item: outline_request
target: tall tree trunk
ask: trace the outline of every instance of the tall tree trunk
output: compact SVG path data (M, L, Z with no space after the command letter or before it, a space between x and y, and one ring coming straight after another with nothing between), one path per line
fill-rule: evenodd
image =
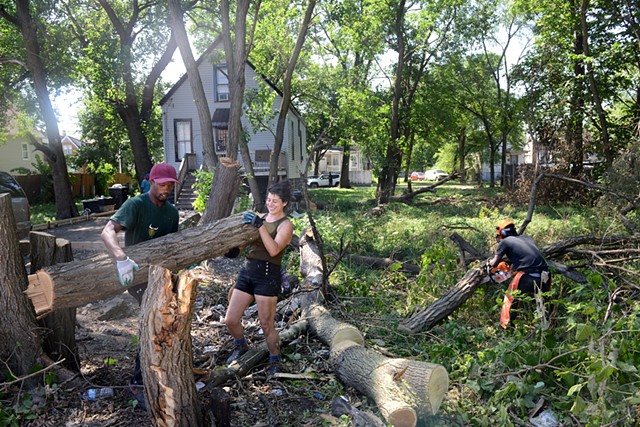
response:
M286 123L286 119L291 103L291 83L294 71L305 39L315 6L317 0L309 0L307 6L303 20L300 26L295 46L287 66L283 80L283 88L282 101L277 121L276 134L273 148L270 157L270 162L269 183L275 183L279 180L278 173L278 168L280 155L283 142Z
M177 45L184 63L199 119L203 148L204 166L206 170L213 171L219 162L215 152L215 147L213 129L211 122L211 114L203 85L196 61L193 55L189 42L183 19L184 14L181 8L179 0L169 0L169 9L172 29L176 37Z
M256 180L247 140L243 137L240 143L240 151L250 189L254 204L253 205L254 210L261 211L264 207L264 196L261 191Z
M395 11L396 15L394 29L397 40L397 47L398 61L396 66L392 100L391 121L390 125L391 129L390 140L385 154L386 162L382 169L378 184L377 193L376 195L378 204L384 204L388 202L395 192L395 177L401 163L402 155L400 147L400 115L399 110L402 93L402 77L405 59L404 30L405 0L400 0Z
M27 276L19 246L19 242L15 220L13 213L10 194L1 194L0 199L0 251L2 255L0 259L0 360L10 368L14 375L26 375L37 360L41 353L40 340L37 332L38 328L33 310L27 297L24 292L28 285Z
M245 88L245 69L249 51L246 40L246 21L251 0L240 0L236 3L234 36L232 41L229 0L221 0L219 4L222 21L222 36L229 80L230 106L228 134L227 157L232 161L237 161L238 151L243 132L241 120ZM239 187L239 182L234 186L222 181L225 176L223 164L219 162L217 166L210 194L202 220L203 224L228 216L232 211ZM257 20L258 12L260 5L260 0L255 5L255 19ZM208 214L210 210L215 212Z
M56 219L64 219L77 216L78 212L73 200L70 181L67 171L66 161L62 147L57 121L49 94L46 70L40 56L40 47L38 39L36 26L30 14L30 0L16 0L16 16L14 21L10 21L21 31L26 51L26 61L28 70L30 74L46 130L48 145L44 145L38 141L34 144L43 153L52 170L56 207Z
M600 138L606 165L608 169L613 163L614 151L611 146L608 129L607 115L602 105L600 94L596 81L593 68L592 61L586 60L586 67L590 92L598 118L600 133ZM580 8L580 17L583 48L584 54L587 59L591 57L588 39L588 35L587 13L589 6L589 0L582 0Z
M350 164L350 153L351 145L349 141L345 141L343 145L343 153L341 162L340 183L340 188L351 188L349 176Z
M570 114L568 126L568 134L567 141L570 148L570 157L568 160L570 164L570 173L574 176L581 174L583 167L584 154L583 129L584 107L585 102L584 97L584 83L585 67L582 58L584 52L580 22L578 17L574 21L574 60L573 70L574 74L573 79L573 86L570 104ZM577 17L579 8L575 3L576 0L570 0L571 9Z
M466 131L466 127L462 125L460 132L458 140L459 144L458 146L459 160L459 166L460 180L462 183L466 183L465 159Z

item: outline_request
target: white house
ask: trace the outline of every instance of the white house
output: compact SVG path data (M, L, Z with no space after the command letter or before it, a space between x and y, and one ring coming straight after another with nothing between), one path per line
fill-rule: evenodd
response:
M185 73L160 101L163 114L163 138L165 161L173 165L178 171L184 157L195 157L195 169L202 165L204 152L200 124L190 85ZM198 67L212 116L210 125L214 127L215 151L219 157L227 155L226 151L228 134L229 104L229 85L224 58L222 42L218 38L197 61ZM306 137L306 124L298 111L291 107L287 115L286 124L279 165L279 176L295 181L300 179L300 174L307 156ZM271 130L254 131L247 117L243 113L242 124L249 137L248 145L255 175L261 187L265 187L268 180L270 155L274 144L277 115L269 123ZM281 92L270 82L258 73L250 62L245 68L246 91L258 90L260 82L266 83L276 94L272 110L277 112L282 101ZM241 155L236 156L241 161Z
M359 149L355 148L351 148L349 155L349 181L353 184L372 184L371 163L367 157L363 155ZM340 147L327 150L318 163L318 173L329 172L333 172L340 173L343 156L343 149Z
M10 172L14 169L19 169L19 168L33 172L37 172L36 168L32 165L36 162L36 152L35 147L31 144L29 138L20 133L19 129L16 111L11 108L4 114L9 116L3 138L0 138L0 171ZM45 143L47 142L43 134L34 129L31 131L35 137ZM44 156L40 152L40 158L44 160Z

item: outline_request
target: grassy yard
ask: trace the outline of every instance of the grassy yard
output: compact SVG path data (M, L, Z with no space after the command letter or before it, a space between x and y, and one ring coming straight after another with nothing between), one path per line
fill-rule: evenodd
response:
M409 275L392 268L385 271L376 271L343 261L338 264L330 279L335 301L332 311L364 332L369 346L380 348L395 355L444 365L450 376L450 391L441 408L442 419L433 425L521 426L530 411L541 398L563 425L634 425L640 405L640 376L635 368L640 362L640 324L637 301L633 300L609 307L610 294L628 278L608 277L591 264L580 270L589 278L587 284L578 284L559 274L554 275L553 287L547 299L553 302L556 310L552 329L546 326L547 317L535 309L535 300L529 303L530 311L521 314L513 329L503 330L499 325L499 313L506 286L489 284L478 290L476 295L430 331L409 336L399 332L396 325L418 308L428 306L460 280L466 271L459 261L459 250L449 237L454 231L489 256L495 249L495 222L507 216L519 226L526 217L527 206L510 205L508 195L497 189L447 184L418 198L412 206L401 203L389 203L381 216L371 217L365 215L374 205L375 187L347 189L313 189L309 191L310 200L324 203L326 209L312 213L326 245L324 253L337 253L342 246L351 254L382 256L415 263L422 267L419 275ZM537 206L526 233L534 238L540 247L570 236L585 234L601 236L624 233L611 211L577 205ZM296 233L307 227L307 217L296 220ZM289 253L290 269L297 267L296 253ZM623 267L638 272L638 264L632 262Z

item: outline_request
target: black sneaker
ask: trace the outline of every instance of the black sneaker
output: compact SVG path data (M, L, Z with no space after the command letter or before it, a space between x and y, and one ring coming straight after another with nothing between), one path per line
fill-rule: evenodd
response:
M266 371L267 376L272 377L281 372L281 368L280 363L270 363Z
M248 346L236 346L235 350L232 353L227 359L226 361L227 365L229 365L236 361L238 359L249 350Z
M146 411L147 409L146 403L144 395L144 386L142 385L130 384L128 389L129 393L135 402L134 407Z

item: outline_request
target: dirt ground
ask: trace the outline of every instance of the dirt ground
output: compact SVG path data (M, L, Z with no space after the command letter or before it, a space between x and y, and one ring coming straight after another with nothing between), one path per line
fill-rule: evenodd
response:
M36 415L35 419L25 422L24 426L91 426L152 426L151 419L147 412L138 407L128 392L128 384L133 372L134 362L138 347L137 342L139 306L126 292L108 300L95 302L77 309L76 339L81 367L80 375L85 386L72 388L63 384L35 389L30 413ZM366 401L341 385L332 372L328 359L328 349L310 336L302 336L283 349L284 371L292 373L314 372L318 379L310 380L267 378L263 371L264 366L259 366L245 378L238 378L222 386L231 396L231 426L301 426L340 425L330 414L331 399L345 393L353 405L371 410ZM232 349L232 342L222 321L226 308L227 292L233 284L244 258L229 259L221 257L200 263L206 279L200 284L192 324L193 361L196 368L213 369L224 364ZM99 233L107 219L105 219L92 224L49 230L52 234L72 240L75 260L87 258L101 251ZM256 316L246 317L244 322L250 344L255 345L263 341ZM110 387L114 389L113 397L92 401L82 400L81 395L87 388ZM199 393L206 426L215 426L209 409L209 394L206 387Z

